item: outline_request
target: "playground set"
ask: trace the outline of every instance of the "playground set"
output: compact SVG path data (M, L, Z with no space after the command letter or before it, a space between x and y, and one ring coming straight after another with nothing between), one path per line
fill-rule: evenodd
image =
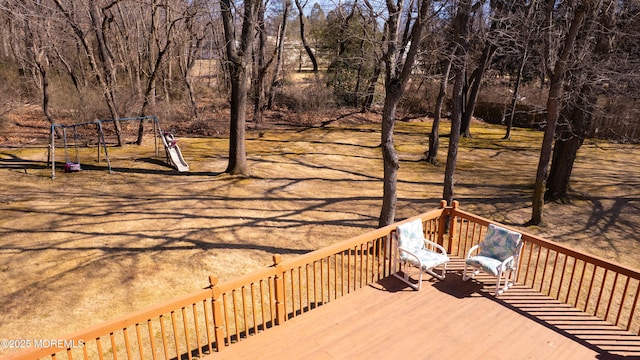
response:
M67 125L63 124L52 124L50 130L50 142L48 152L48 163L51 167L51 178L55 180L56 163L55 159L56 149L56 138L60 137L63 145L65 157L64 168L65 172L77 172L82 170L79 152L80 143L79 136L79 128L85 130L88 128L95 127L97 132L97 140L95 144L97 148L97 158L98 164L101 160L101 153L103 150L109 173L112 173L111 162L109 158L104 124L115 124L116 120L108 119ZM159 156L158 138L160 138L164 147L166 155L166 161L179 172L189 172L189 166L186 162L177 144L178 141L171 132L161 130L157 116L144 116L146 117L122 118L117 120L121 124L129 122L135 122L138 124L145 121L152 121L153 127L155 156ZM68 133L70 128L73 138L73 144L75 155L73 160L70 155ZM88 141L85 141L85 146L90 146Z

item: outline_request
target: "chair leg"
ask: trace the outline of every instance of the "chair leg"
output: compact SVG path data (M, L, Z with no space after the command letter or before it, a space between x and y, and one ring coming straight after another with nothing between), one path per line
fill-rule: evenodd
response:
M412 266L403 262L399 262L399 270L403 272L403 275L401 276L396 272L395 271L392 275L405 283L411 287L416 290L420 290L421 288L422 277L422 273L420 273L418 285L412 283L408 272L407 269L412 267Z

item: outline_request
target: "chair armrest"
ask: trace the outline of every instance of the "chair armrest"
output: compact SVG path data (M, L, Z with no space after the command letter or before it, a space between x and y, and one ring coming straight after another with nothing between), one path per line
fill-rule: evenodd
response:
M446 250L440 245L434 242L427 239L424 239L425 247L428 245L429 245L438 250L441 254L446 255L447 255Z
M479 248L479 245L478 244L473 246L468 250L467 254L466 259L470 258L472 256L471 254Z
M409 255L414 258L419 265L420 263L420 268L423 265L419 257L414 253L404 248L400 247L397 248L397 249L402 252Z
M511 256L502 261L502 264L500 265L501 269L506 270L509 268L514 268L513 264L510 266L508 266L509 263L514 261L515 257L516 256Z

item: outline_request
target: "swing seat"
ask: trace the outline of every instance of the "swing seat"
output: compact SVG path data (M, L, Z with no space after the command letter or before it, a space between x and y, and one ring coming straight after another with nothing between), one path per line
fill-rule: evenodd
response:
M65 172L69 173L70 172L78 172L82 170L80 164L80 163L67 162L64 167L65 171Z

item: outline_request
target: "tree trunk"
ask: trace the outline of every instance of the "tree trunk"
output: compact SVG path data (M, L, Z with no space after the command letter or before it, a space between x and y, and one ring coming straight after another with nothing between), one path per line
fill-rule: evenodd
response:
M446 200L448 204L452 203L454 196L454 188L455 182L454 178L457 160L458 146L459 142L461 125L463 102L464 74L465 70L464 61L461 59L456 59L463 63L456 65L453 92L453 104L451 120L451 127L444 181L443 190L443 200Z
M554 137L562 100L564 80L568 60L573 50L575 41L586 15L586 8L582 2L575 10L574 16L560 52L558 59L555 64L550 84L549 93L547 103L547 121L543 139L537 171L532 202L532 216L528 223L532 225L540 225L543 221L544 193L546 188L547 172L551 155Z
M254 62L255 66L254 93L254 108L253 115L255 123L262 123L263 119L264 90L264 78L266 74L267 66L265 64L267 35L265 23L265 6L263 1L260 1L257 18L258 20L258 45L256 53L256 58Z
M417 17L411 29L407 29L411 34L410 46L405 56L400 57L401 53L398 42L400 38L397 30L401 14L403 13L402 2L398 1L397 6L391 1L387 1L388 10L391 15L386 22L387 34L387 51L383 57L386 63L385 100L383 109L381 141L384 166L383 202L379 219L379 227L389 225L395 221L395 212L397 200L397 174L399 167L399 160L393 144L393 131L397 106L401 99L408 83L418 51L422 32L426 24L427 15L431 2L426 0L422 0Z
M497 48L493 45L487 44L484 49L478 66L474 71L471 77L471 86L467 98L466 103L461 121L461 133L467 138L471 138L470 129L470 124L472 119L479 93L480 87L484 74L490 63L491 59Z
M230 107L231 105L230 132L229 163L225 172L238 175L249 175L249 170L246 159L245 136L247 94L249 78L248 74L248 70L246 66L238 66L231 63L231 92Z
M519 95L519 90L524 69L527 60L528 50L528 46L526 46L521 61L516 80L514 87L513 94L511 101L511 109L509 117L506 124L506 131L505 135L502 139L510 140L513 123L517 107L517 102Z
M287 21L289 10L291 6L290 0L285 0L282 23L279 29L279 34L278 38L277 49L276 62L274 72L269 92L269 96L267 104L267 109L272 110L273 108L274 100L276 89L279 83L280 77L280 73L282 66L282 61L284 49L284 44L286 35Z
M120 123L115 92L116 84L116 77L112 54L108 47L105 33L106 27L106 23L104 18L103 9L99 9L97 2L92 2L89 6L89 10L93 32L95 34L100 62L102 70L96 72L102 74L102 79L101 83L107 106L114 121L115 128L117 139L117 146L124 146L124 140ZM91 48L87 43L89 53Z
M395 221L395 212L397 201L397 175L399 167L399 162L398 155L395 149L393 139L393 135L397 105L401 98L399 91L398 84L394 85L387 85L383 110L382 121L382 129L381 140L384 170L383 202L379 219L379 227L385 226Z
M370 111L373 103L375 92L376 85L378 81L381 71L381 61L376 61L373 71L372 76L369 78L366 93L363 102L361 111L364 113Z
M300 31L300 35L303 46L309 58L312 63L314 73L318 73L318 65L317 60L313 52L306 39L305 30L304 12L300 0L295 0L296 6L298 10L299 15Z
M429 148L425 156L425 161L434 165L438 165L437 156L439 145L439 126L443 104L447 94L448 80L452 64L452 59L449 58L441 79L439 91L434 110L434 120L432 126L432 130L429 136Z
M42 106L43 112L45 116L51 125L55 124L55 120L52 115L50 111L49 104L50 99L49 86L49 81L47 69L49 63L48 59L39 59L40 55L36 54L36 61L35 63L40 75L41 80L42 94ZM59 138L63 138L63 134L59 127L55 127L56 134Z
M245 0L244 7L241 35L240 39L236 39L230 0L221 0L220 5L226 44L226 56L230 72L231 87L230 110L230 130L229 153L229 163L225 172L236 175L249 175L249 167L246 159L245 134L247 92L250 79L249 63L251 58L251 51L255 30L255 24L259 0Z
M463 0L458 3L458 12L454 21L454 33L455 49L452 66L454 70L454 84L452 96L453 103L451 119L451 127L444 181L443 188L443 200L450 204L453 202L455 181L454 180L461 126L462 117L464 110L464 94L467 57L469 26L472 7L471 0Z
M569 122L563 124L559 127L560 133L558 138L555 143L553 151L553 156L548 178L546 185L547 187L544 198L547 201L552 201L564 199L568 198L569 183L577 152L583 143L591 116L589 111L592 107L586 100L585 103L579 104L575 106L569 115Z
M584 141L597 105L598 98L595 87L588 79L585 84L581 86L576 99L566 117L568 122L559 125L560 132L553 151L553 157L546 186L547 187L544 198L548 201L565 200L568 196L570 180L577 153ZM595 61L600 64L605 63L610 59L613 45L616 11L614 0L609 0L603 7L598 25L598 29L595 33L596 43L593 53ZM577 72L573 71L574 77L590 79L590 76L575 76ZM588 32L593 31L593 22L591 22Z

